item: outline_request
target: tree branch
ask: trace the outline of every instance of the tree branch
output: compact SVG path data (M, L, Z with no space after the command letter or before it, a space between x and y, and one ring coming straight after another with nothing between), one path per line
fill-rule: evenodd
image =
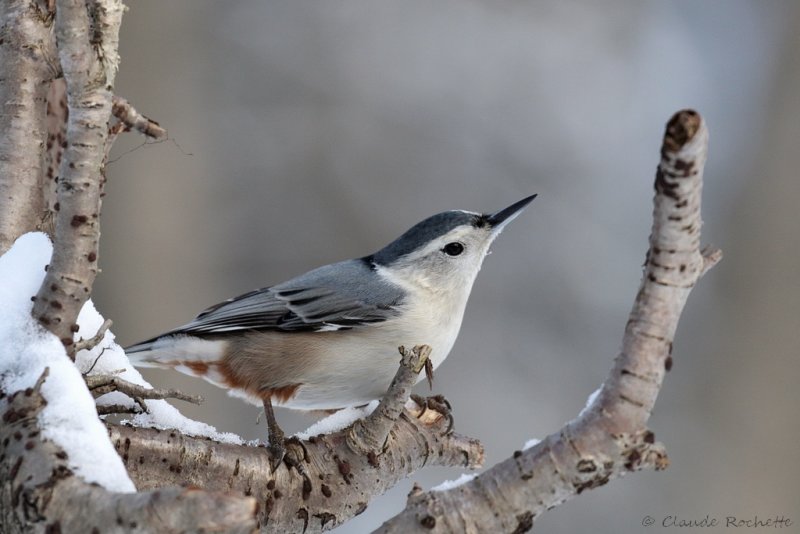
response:
M107 423L111 438L139 490L179 484L196 486L214 492L238 492L252 497L260 504L257 514L259 528L277 531L314 533L332 528L363 512L371 500L392 487L401 480L425 466L452 466L477 467L483 462L483 449L476 440L456 434L448 434L445 419L434 418L432 423L418 419L405 411L397 420L381 454L353 451L348 444L349 429L313 437L301 443L305 454L302 474L284 464L271 473L269 451L263 446L244 446L220 443L204 438L194 438L172 431L140 428Z
M169 398L176 399L195 404L200 404L204 401L201 396L186 394L174 389L148 388L125 380L117 376L96 374L84 377L89 390L95 398L114 391L118 391L132 398L140 407L144 411L148 411L143 399L165 399Z
M62 77L52 80L48 92L46 110L46 119L47 137L44 166L40 184L43 201L43 211L37 229L47 234L53 241L55 232L55 215L59 208L57 199L58 177L59 169L64 150L66 146L66 130L68 114L66 83Z
M47 375L46 369L34 387L13 394L4 400L3 423L0 427L0 442L2 446L0 457L0 479L8 483L0 494L0 528L6 533L29 532L36 527L46 532L173 532L198 531L253 532L257 504L254 499L237 495L214 494L187 488L170 488L138 493L112 493L96 484L89 484L73 473L66 453L52 441L44 439L39 428L38 416L47 403L40 390Z
M50 34L52 26L52 14L37 8L34 2L23 0L8 0L0 3L0 61L3 70L0 76L0 178L0 254L6 252L17 237L36 228L43 210L43 198L40 186L40 177L42 173L42 149L46 138L45 118L48 81L55 77L57 70L54 66L56 55Z
M610 374L592 404L578 417L534 447L516 453L469 482L446 491L422 493L412 497L404 510L375 532L424 532L434 528L442 532L524 532L532 528L533 520L546 510L567 501L585 490L599 486L630 471L651 467L662 470L668 463L665 451L646 426L664 376L672 364L672 342L681 312L691 290L701 275L721 258L719 251L700 252L700 207L703 169L706 157L708 132L700 116L690 109L676 114L667 124L655 184L653 225L643 278L626 327L621 351Z
M88 4L82 0L64 0L57 3L55 31L59 57L66 82L68 104L67 145L60 165L54 253L47 274L35 300L32 315L60 339L74 359L73 335L77 328L75 321L79 311L90 295L97 269L101 196L104 181L101 171L105 155L105 147L111 110L112 90L118 61L117 52L119 28L124 7L119 0L99 0Z
M389 434L403 410L405 404L416 381L417 376L429 360L432 347L421 345L409 350L401 346L399 350L402 357L399 368L387 392L376 409L364 419L356 421L348 434L348 444L355 452L370 453L379 453L385 445Z
M144 135L155 140L162 140L167 138L167 131L157 122L147 117L139 112L124 98L114 95L113 100L112 114L129 130L135 130Z

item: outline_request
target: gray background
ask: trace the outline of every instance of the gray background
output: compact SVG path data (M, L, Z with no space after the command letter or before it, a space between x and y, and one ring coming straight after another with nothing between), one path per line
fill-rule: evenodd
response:
M787 514L800 532L797 486L800 279L796 206L800 198L800 5L789 1L667 2L500 2L460 0L235 2L133 1L123 24L118 92L169 129L172 141L140 147L142 139L130 133L115 148L103 212L102 269L94 296L100 311L114 320L118 341L129 344L186 322L207 305L253 288L275 283L322 264L373 252L420 219L446 209L495 210L534 192L541 196L497 241L476 283L458 343L436 377L435 390L453 401L458 431L483 439L489 467L533 437L544 437L575 416L610 368L638 283L649 231L653 177L664 123L677 108L694 107L706 117L712 134L704 201L704 240L724 249L725 259L693 292L674 343L675 366L666 381L650 424L671 455L672 465L665 473L635 473L543 515L538 532L641 532L643 516L690 518ZM165 371L146 374L155 383L206 395L205 407L182 406L187 414L249 438L265 435L255 423L257 410L196 379ZM399 485L340 532L366 532L401 508L413 479L427 487L460 474L456 469L427 469ZM280 410L278 417L289 432L305 428L314 418Z

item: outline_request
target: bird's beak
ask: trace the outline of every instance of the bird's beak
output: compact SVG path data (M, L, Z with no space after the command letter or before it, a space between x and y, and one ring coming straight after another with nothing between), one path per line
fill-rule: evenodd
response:
M520 214L523 210L537 195L534 194L519 201L506 208L492 214L488 216L486 220L490 225L492 229L492 233L497 234L501 232L503 228Z

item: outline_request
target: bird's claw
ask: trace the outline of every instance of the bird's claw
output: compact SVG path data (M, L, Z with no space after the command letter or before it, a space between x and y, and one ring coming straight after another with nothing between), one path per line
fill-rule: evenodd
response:
M271 471L274 473L283 461L286 453L286 447L283 439L275 440L270 439L270 442L268 448L270 452L270 462Z
M307 451L301 440L295 437L276 440L269 443L268 448L270 452L270 465L272 472L275 472L282 463L286 463L287 467L296 469L301 474L305 472L303 463L308 461L308 456Z
M416 418L421 419L427 410L433 410L448 420L447 427L444 433L448 434L452 433L454 425L454 419L452 413L452 407L448 400L442 395L438 395L427 397L423 397L419 395L413 394L409 397L422 409Z
M294 466L301 474L304 470L303 463L308 461L308 454L306 449L301 440L295 437L290 437L284 441L285 455L283 459L290 468Z

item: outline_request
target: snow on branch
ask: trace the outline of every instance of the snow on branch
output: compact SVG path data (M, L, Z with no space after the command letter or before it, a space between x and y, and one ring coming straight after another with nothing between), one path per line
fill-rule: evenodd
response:
M43 267L50 257L51 246L47 237L39 232L22 236L0 260L0 390L9 394L33 388L47 372L49 376L37 389L47 401L38 414L38 423L44 438L53 441L67 454L69 468L88 482L96 482L108 489L116 491L136 491L121 462L108 439L106 430L97 416L94 400L88 391L80 372L69 359L58 339L41 327L30 315L32 304L30 297L37 289L44 275ZM10 410L4 416L4 424L15 418Z
M524 532L532 528L534 519L545 511L570 499L584 491L604 484L631 471L647 468L664 469L668 464L665 450L646 425L664 377L672 365L672 343L679 318L691 290L701 276L722 257L718 250L700 251L700 212L702 179L707 150L708 132L700 115L692 110L683 110L674 115L667 125L656 175L653 223L642 281L625 329L622 348L606 381L577 418L532 447L522 450L471 480L444 491L415 492L402 512L385 523L377 532L390 533L425 532L434 528L444 532Z

